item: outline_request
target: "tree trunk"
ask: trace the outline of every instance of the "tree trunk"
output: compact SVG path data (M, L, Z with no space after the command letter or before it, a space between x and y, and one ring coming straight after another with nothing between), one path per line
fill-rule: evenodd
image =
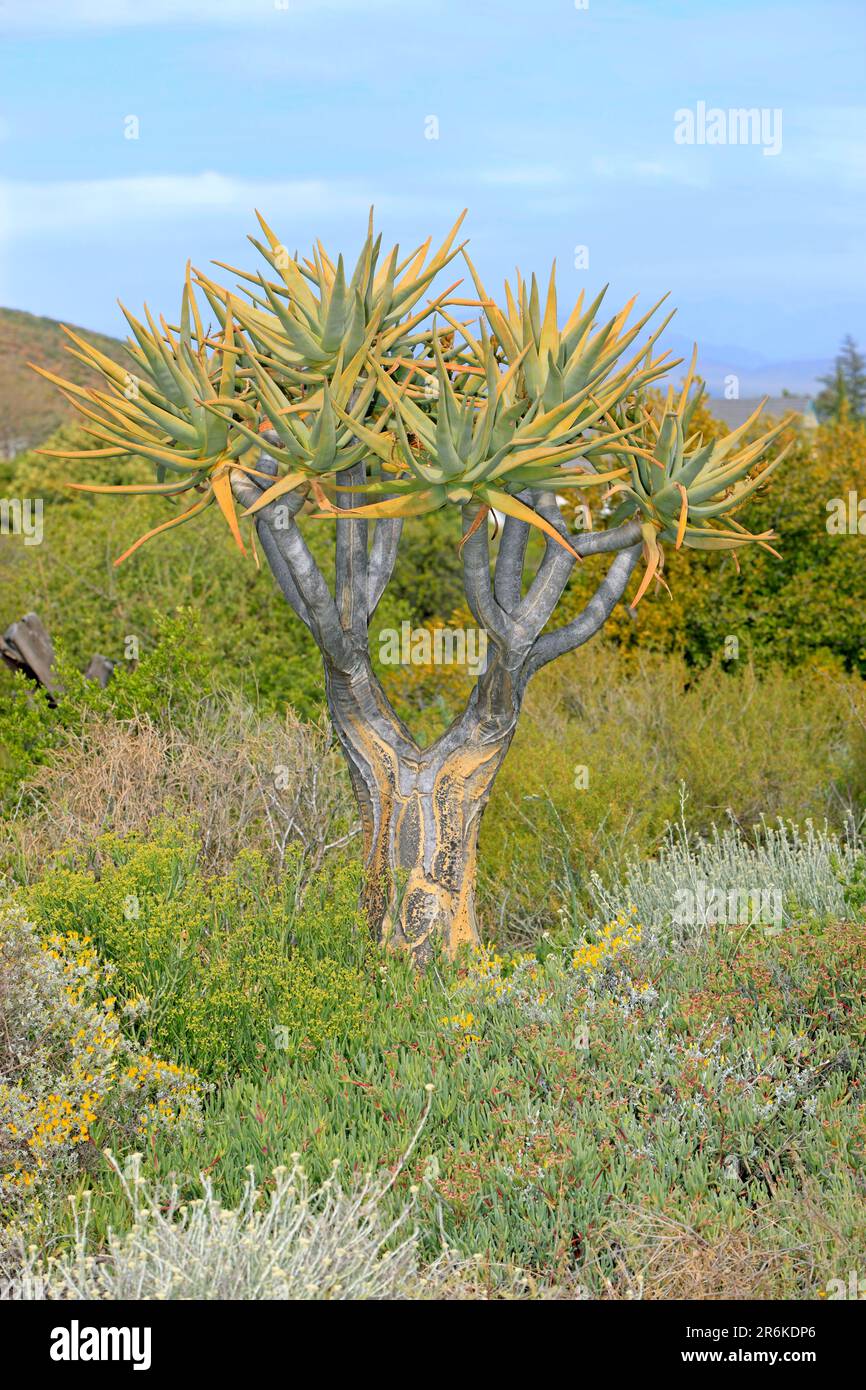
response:
M482 701L474 696L465 712L431 747L421 750L392 711L368 663L348 676L332 670L327 673L328 699L333 724L347 760L361 814L365 849L365 882L362 904L377 940L409 950L418 965L426 964L437 943L450 956L479 941L474 902L477 840L481 820L494 780L513 737L517 711L487 719Z
M644 541L637 521L603 532L570 535L552 494L521 493L568 543L566 548L551 539L525 595L522 581L529 525L506 516L493 574L485 514L474 500L463 508L463 575L468 607L493 652L463 711L440 738L423 750L394 712L371 666L368 626L396 564L402 520L380 518L370 547L366 520L337 516L333 595L295 520L304 504L307 490L299 488L257 513L257 534L285 599L311 633L322 654L331 720L349 767L365 835L366 875L363 903L376 939L408 950L418 965L426 964L438 943L449 956L479 940L474 907L477 838L490 790L513 737L525 688L532 675L548 662L586 642L602 627L624 592ZM585 608L565 627L544 631L571 573L576 555L618 552ZM236 498L248 508L258 500L267 480L279 471L276 461L263 453L256 480L235 469L231 481ZM337 475L347 510L366 494L351 491L367 476L361 464Z

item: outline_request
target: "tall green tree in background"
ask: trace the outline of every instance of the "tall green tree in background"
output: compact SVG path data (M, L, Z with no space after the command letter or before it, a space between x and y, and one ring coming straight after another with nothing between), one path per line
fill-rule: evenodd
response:
M816 397L815 410L820 420L839 419L846 414L854 420L866 420L866 360L860 352L853 337L849 334L845 338L835 361L833 372L819 379L824 388Z
M705 440L694 422L702 391L694 383L694 355L682 390L654 409L648 389L677 364L653 352L667 320L640 341L659 304L629 326L633 303L598 323L604 290L587 306L581 297L560 328L554 275L543 297L534 277L506 286L502 304L489 295L457 237L461 217L432 258L429 240L402 260L396 247L384 258L371 219L369 232L352 274L318 242L308 260L292 257L263 220L264 242L251 238L272 273L240 271L241 285L228 290L200 271L194 276L214 318L204 325L189 267L177 324L127 314L131 332L128 371L72 333L70 352L102 373L105 390L82 387L42 371L72 397L95 447L58 451L67 459L144 457L156 467L154 483L73 483L85 492L157 494L171 510L167 520L131 545L121 560L158 534L218 507L244 555L239 503L284 597L321 652L331 721L349 767L364 826L366 863L364 903L373 931L425 962L438 941L451 953L477 940L474 900L476 846L481 815L516 728L528 680L546 664L588 641L609 620L642 556L646 568L633 603L662 578L666 545L709 551L737 550L753 542L769 550L774 531L752 535L735 515L783 459L759 467L787 421L752 441L754 417L723 438ZM460 521L459 567L465 604L488 641L488 658L464 707L437 740L421 747L391 705L370 659L370 624L395 569L405 518L436 518L451 511ZM597 555L613 557L574 617L557 627L553 617L575 565ZM602 492L610 502L604 530L573 530L566 524L561 499ZM334 570L329 583L303 532L319 520L335 526ZM461 279L432 294L432 282L462 251L474 284L474 296L455 295ZM532 573L526 562L532 533L544 538L544 555ZM502 529L494 557L490 530Z

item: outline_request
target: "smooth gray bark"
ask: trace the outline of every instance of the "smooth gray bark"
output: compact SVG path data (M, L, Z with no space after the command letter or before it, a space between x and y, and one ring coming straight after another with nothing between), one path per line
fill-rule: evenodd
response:
M276 581L293 610L309 628L322 653L328 705L335 733L344 753L361 814L367 859L364 904L372 928L382 940L408 948L418 963L426 962L439 942L450 954L478 941L474 904L475 859L479 824L495 778L514 735L528 681L545 663L583 644L602 627L624 592L641 550L641 528L633 521L609 531L569 534L553 495L523 495L565 537L581 557L607 553L615 557L581 614L561 628L545 631L577 561L550 538L538 570L522 594L529 525L509 517L505 522L495 565L492 569L487 519L473 529L478 504L464 507L462 556L465 593L472 614L488 635L489 659L463 710L443 734L423 749L393 710L374 671L368 647L368 623L395 568L402 524L391 520L376 521L371 544L366 520L348 517L336 520L335 589L333 596L295 521L305 497L293 492L256 515L257 534ZM267 483L236 472L232 483L238 501L249 507ZM340 476L345 508L365 498L351 489L364 483L363 464ZM277 466L266 457L259 468L272 476Z

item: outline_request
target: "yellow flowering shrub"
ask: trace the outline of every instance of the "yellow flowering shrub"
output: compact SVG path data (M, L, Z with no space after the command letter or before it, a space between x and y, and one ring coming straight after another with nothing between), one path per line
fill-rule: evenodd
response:
M625 913L621 913L601 930L596 941L583 943L572 951L571 963L574 970L584 972L591 977L604 970L641 940L642 930L641 925L635 921L629 922ZM628 911L633 918L636 914L636 910L632 905Z
M0 1212L8 1219L20 1205L22 1197L41 1198L58 1182L72 1175L108 1142L116 1147L159 1129L169 1131L199 1123L204 1088L193 1072L143 1052L122 1033L116 997L109 993L112 970L101 962L90 938L74 930L52 932L41 939L18 906L0 903Z
M470 1045L481 1041L481 1036L474 1031L477 1026L475 1017L472 1012L467 1011L453 1015L441 1017L440 1022L450 1029L458 1050L462 1052L467 1050Z
M651 989L649 985L636 985L622 971L629 954L641 941L642 929L632 905L596 933L595 937L565 949L549 949L537 952L502 952L492 943L475 948L456 985L463 999L471 999L479 1013L466 1010L439 1017L461 1053L484 1038L483 1012L494 1006L512 1005L524 1020L549 1024L569 1014L589 997L618 990L623 983L635 998Z

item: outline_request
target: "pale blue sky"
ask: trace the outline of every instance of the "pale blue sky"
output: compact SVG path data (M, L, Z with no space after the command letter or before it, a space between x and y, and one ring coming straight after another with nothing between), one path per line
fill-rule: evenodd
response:
M465 204L472 255L488 282L497 286L514 265L545 272L556 256L563 300L609 280L618 299L640 290L643 304L669 289L677 307L675 346L694 337L739 361L831 357L844 331L865 340L866 7L861 0L653 0L590 0L586 10L569 0L426 0L413 4L387 0L265 0L4 0L0 15L5 60L0 102L3 254L0 263L0 302L106 331L122 331L115 296L173 314L185 259L251 263L256 254L244 243L259 205L291 250L321 236L329 248L355 254L372 200L386 237L408 250L430 232L441 234ZM767 157L759 145L682 145L674 142L674 112L702 101L710 107L761 107L782 111L782 151ZM124 119L134 114L140 121L139 140L124 139ZM578 245L589 247L589 269L573 266ZM439 140L424 139L428 116L439 118Z

